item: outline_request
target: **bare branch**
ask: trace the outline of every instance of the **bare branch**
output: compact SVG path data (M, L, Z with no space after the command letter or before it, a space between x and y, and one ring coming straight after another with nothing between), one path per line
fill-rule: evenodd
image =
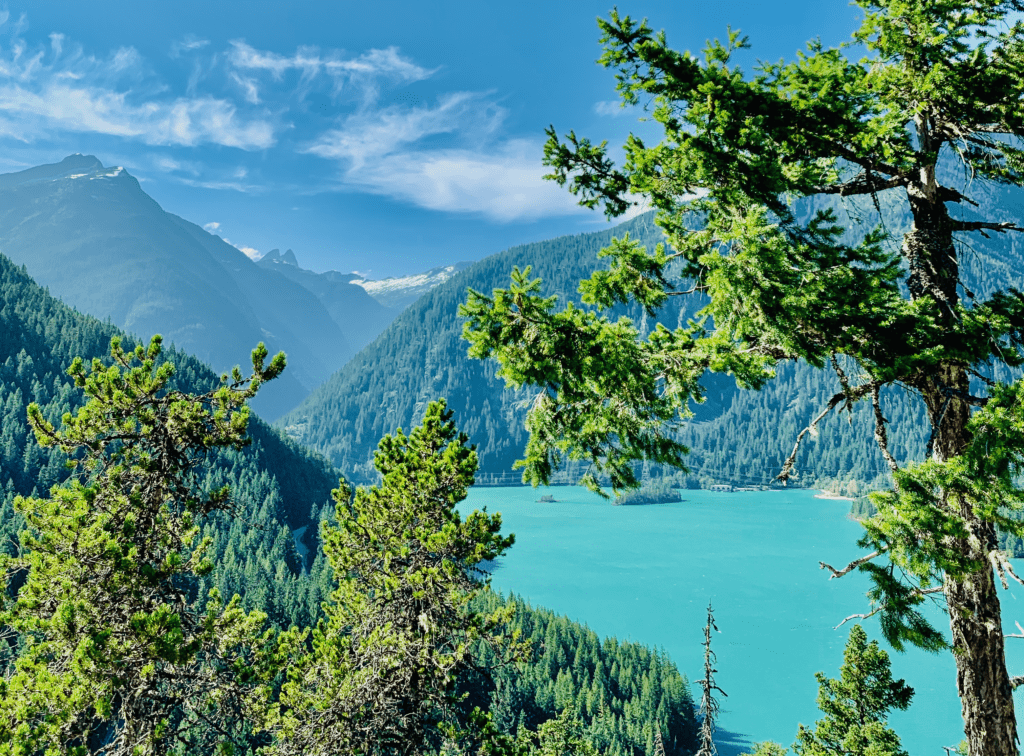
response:
M877 614L882 610L883 606L879 606L867 613L853 614L845 618L833 628L834 630L838 629L848 622L855 619L867 619Z
M696 283L689 289L681 291L669 291L664 293L668 296L681 296L696 293L702 293L707 291L709 287Z
M808 190L812 193L831 194L837 194L841 196L852 196L868 194L874 194L880 191L906 185L909 179L905 173L900 173L887 179L864 170L848 181L836 184L812 187Z
M897 176L903 174L902 170L894 166L864 155L842 144L826 138L821 138L821 141L829 146L836 152L838 156L865 169L865 171L876 172L886 174L890 176Z
M871 391L873 408L875 417L875 439L888 465L893 473L898 472L899 468L895 460L892 456L888 449L887 436L885 425L888 421L884 417L881 410L879 391L879 386L876 382L872 387ZM898 490L898 484L896 486Z
M990 387L996 385L996 381L982 374L973 368L969 367L968 366L967 371L975 377L982 381Z
M868 612L859 614L853 614L845 618L832 629L838 629L848 622L855 619L867 619L879 613L887 606L884 602ZM913 595L924 596L937 593L944 591L940 585L932 588L925 589L917 588L912 591Z
M952 395L947 395L940 411L938 421L933 424L932 431L927 442L925 458L928 459L932 457L934 450L934 444L937 437L938 431L942 424L949 405L953 399Z
M957 190L946 186L940 186L938 189L939 199L944 202L965 202L975 207L980 206L977 202L968 197Z
M849 395L851 392L849 379L839 363L835 353L830 355L830 360L833 368L839 380L845 394Z
M1012 689L1015 689L1023 685L1024 685L1024 676L1014 676L1010 678L1010 684Z
M845 567L839 570L824 562L819 562L820 569L828 569L832 574L829 580L842 577L866 562L870 561L885 553L886 549L880 549L870 554L852 561Z
M832 397L826 407L814 418L810 424L799 433L792 452L786 460L780 473L776 476L776 480L787 482L792 473L798 451L804 437L808 433L814 433L818 424L837 406L844 401L849 405L865 396L874 384L864 384L851 388L845 385L843 391L836 394Z
M955 397L960 399L971 406L984 407L990 400L986 397L981 397L975 396L966 391L957 389L940 384L940 389L943 394L948 397Z
M971 126L971 130L975 132L1008 135L1013 135L1017 133L1012 130L999 124L988 124L984 125Z
M1019 231L1024 232L1024 227L1019 226L1014 222L962 221L952 221L952 231L979 231L987 237L984 233L985 230L990 230L1002 233L1008 231Z
M1004 589L1008 589L1009 586L1006 577L1008 574L1013 580L1019 584L1024 585L1024 581L1016 574L1010 561L1004 552L997 550L989 551L988 559L998 574L1001 582Z

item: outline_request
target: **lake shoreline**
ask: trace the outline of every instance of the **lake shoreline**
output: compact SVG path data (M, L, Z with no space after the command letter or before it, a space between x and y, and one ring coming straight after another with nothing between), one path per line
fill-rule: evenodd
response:
M852 502L856 500L855 498L845 496L832 492L819 489L820 493L815 494L814 498L818 499L827 500L843 501Z

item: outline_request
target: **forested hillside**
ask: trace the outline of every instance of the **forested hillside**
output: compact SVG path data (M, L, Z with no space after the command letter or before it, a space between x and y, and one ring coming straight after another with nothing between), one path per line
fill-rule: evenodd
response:
M222 450L213 457L201 483L206 492L229 484L239 516L216 515L202 529L214 541L208 555L217 567L200 581L194 596L201 609L210 588L217 587L223 596L242 595L244 608L264 610L277 628L314 626L334 584L317 532L322 519L333 519L330 490L338 485L338 471L254 416L248 425L253 444L240 451ZM659 722L669 734L669 754L694 740L692 703L685 679L668 659L638 645L600 639L578 624L517 602L513 624L532 645L535 654L521 664L501 668L497 677L475 677L462 681L463 689L486 706L494 699L504 701L504 712L517 715L499 721L502 731L514 734L520 726L535 728L568 706L577 712L593 742L608 745L610 754L655 754L651 729ZM84 398L65 371L75 356L107 358L111 338L121 333L113 326L77 312L52 296L9 260L0 254L0 534L5 552L10 554L25 523L12 507L16 495L44 496L67 476L62 455L38 446L26 420L26 405L36 401L46 419L59 425L63 414L79 409ZM195 358L168 347L162 357L175 365L173 388L189 392L203 392L219 384L218 376ZM304 561L297 551L292 532L303 527L312 555ZM482 609L494 609L502 600L492 595L483 598ZM491 661L482 647L477 653L480 668Z
M665 756L680 756L696 751L694 705L689 682L664 655L632 642L620 642L614 638L601 639L593 631L543 608L535 608L513 595L507 601L517 609L512 626L532 646L533 662L527 667L496 667L490 679L464 680L461 686L470 695L466 705L476 705L489 711L498 725L512 734L522 726L532 728L567 709L585 722L588 738L605 756L629 756L633 754L657 754L656 731L661 733ZM493 611L504 603L500 597L488 592L476 602L481 610ZM483 648L480 657L485 666L496 659Z
M371 453L377 438L397 427L411 427L432 398L446 396L461 426L479 446L482 480L513 482L519 477L510 470L526 444L522 405L532 394L507 390L496 374L496 364L468 359L457 312L468 287L485 292L507 285L511 267L533 265L533 273L544 280L544 291L578 303L577 282L592 269L598 252L615 236L627 233L646 244L657 244L661 234L648 214L608 231L565 237L514 248L483 260L444 283L409 307L387 330L297 408L279 421L288 434L328 455L333 463L360 480L371 478ZM837 389L833 377L803 366L790 366L764 393L740 392L727 376L708 376L706 403L695 407L695 419L680 430L692 450L690 464L697 482L767 483L777 473L797 434ZM882 470L871 441L859 431L833 419L817 439L809 439L801 455L799 467L806 472L800 483L819 483L832 476L868 481ZM674 328L700 307L699 298L673 296L658 319ZM922 439L902 437L897 428L894 450L904 458L923 446ZM910 409L899 403L892 409L894 421ZM614 312L645 321L644 312ZM862 409L855 412L856 423L867 422Z
M229 483L244 520L215 519L206 529L213 537L218 569L204 580L228 594L241 593L249 607L266 606L276 621L285 627L318 611L318 600L310 607L305 597L306 581L300 580L301 564L290 530L310 525L338 482L337 471L254 416L248 429L253 443L242 451L220 451L202 483L208 491ZM45 495L68 475L61 454L38 446L28 426L25 409L30 402L38 402L46 419L58 425L64 413L76 411L83 397L65 371L75 356L107 358L111 338L120 332L114 327L71 309L32 281L25 271L0 254L0 487L0 531L4 549L12 549L13 538L24 525L11 508L15 495ZM220 383L216 374L195 358L168 348L164 357L175 365L174 387L184 391L204 392Z

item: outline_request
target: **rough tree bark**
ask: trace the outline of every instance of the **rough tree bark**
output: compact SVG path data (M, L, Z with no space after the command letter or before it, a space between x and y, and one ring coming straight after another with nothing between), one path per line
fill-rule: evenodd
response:
M1012 688L1006 666L1000 604L993 571L987 555L997 548L995 526L976 517L969 504L950 498L947 502L948 506L958 509L970 532L969 542L960 544L960 551L987 566L959 580L947 575L944 582L944 593L947 601L952 643L957 669L957 688L961 701L966 737L971 756L1017 755L1018 749ZM963 400L941 395L951 387L965 391L968 381L964 369L950 366L944 375L931 381L925 395L936 436L933 455L940 462L961 453L967 442L967 404Z
M959 580L947 574L943 586L949 614L952 645L957 668L957 684L970 756L1015 756L1019 753L1012 688L1006 666L1000 603L989 555L997 547L995 527L979 518L969 503L951 497L944 497L947 505L964 519L971 537L957 550L986 566ZM933 164L921 169L917 178L906 187L914 222L913 226L903 239L903 252L909 267L908 287L912 298L930 295L945 305L944 317L953 320L958 299L959 267L953 236L953 224L940 191ZM967 426L971 409L964 397L969 394L969 377L964 367L946 363L934 374L922 377L917 387L925 400L934 437L933 458L941 462L961 454L970 440ZM933 140L930 120L923 116L915 123L922 152L932 151Z

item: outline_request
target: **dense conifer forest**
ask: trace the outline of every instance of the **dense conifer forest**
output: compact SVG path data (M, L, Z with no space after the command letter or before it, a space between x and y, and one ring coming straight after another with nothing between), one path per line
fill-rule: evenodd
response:
M655 754L653 728L661 727L669 753L688 753L695 733L689 684L668 658L635 644L600 639L586 628L544 610L484 592L478 599L478 611L512 610L505 631L520 632L529 650L518 663L496 667L488 645L476 648L474 668L486 672L465 673L459 687L471 703L495 708L497 731L510 737L525 736L568 709L577 717L587 740L614 754ZM190 588L196 611L204 611L212 588L225 597L240 595L242 608L265 613L271 628L312 627L319 621L335 583L318 534L322 521L334 521L336 505L329 492L339 484L339 472L322 460L253 416L248 428L252 443L241 450L220 449L199 477L206 495L228 485L239 513L216 513L203 523L200 537L211 538L207 556L216 567ZM47 421L60 425L62 415L80 410L84 397L65 370L75 357L99 357L109 364L109 339L120 334L116 328L69 308L33 282L24 270L0 255L0 479L4 480L0 520L4 554L13 555L26 520L13 509L16 496L43 496L69 476L61 452L39 446L26 419L27 405L35 401ZM210 390L219 383L217 376L196 359L168 347L160 358L176 366L171 388L193 394ZM292 532L303 532L311 556L301 557Z
M723 704L717 653L747 645L760 663L785 644L718 643L714 605L708 599L702 671L693 684L663 651L599 636L583 624L491 590L490 573L516 544L498 512L460 510L471 486L518 483L584 485L618 504L681 503L686 490L793 484L855 495L859 556L837 567L820 561L822 582L857 572L870 587L838 627L851 623L838 679L818 671L817 722L795 723L797 756L907 756L888 715L910 708L916 691L891 671L887 647L947 653L966 738L952 754L1014 756L1020 752L1014 692L1024 681L1008 664L1006 592L1024 582L1010 557L1024 555L1024 228L1019 219L1024 200L1024 4L1018 0L855 0L864 17L850 44L829 48L815 40L790 63L758 63L750 74L733 63L749 41L733 28L696 55L670 48L667 34L615 9L600 20L602 55L624 107L640 107L665 133L660 145L630 134L620 166L607 144L549 127L542 162L584 207L631 219L612 229L520 245L470 266L424 295L374 339L392 313L374 305L357 329L342 327L370 296L345 276L273 268L297 262L289 252L254 265L244 249L159 209L134 178L85 155L0 178L0 242L72 302L108 316L106 323L72 309L0 254L0 756L714 756ZM620 519L600 533L619 564L601 561L569 538L573 514L549 494L525 514L602 578L617 571L629 623L640 571L656 572L672 601L694 605L694 587L742 606L742 622L755 626L754 591L796 639L824 624L783 606L777 592L797 539L737 508L713 557L743 561L738 535L747 527L779 553L735 566L746 574L656 562L648 522L626 555L625 520L699 508L602 509ZM175 308L179 347L120 332ZM710 531L658 521L661 532L706 564ZM217 365L224 340L252 349L250 369L217 374L186 349ZM581 593L587 587L536 559L534 574ZM748 756L785 756L783 745L762 741ZM278 80L296 64L261 55ZM802 493L813 517L836 515ZM638 198L656 211L631 217ZM273 427L250 412L264 405Z
M512 464L521 457L528 436L522 424L532 391L505 389L496 363L469 359L461 336L463 320L456 316L469 288L485 293L506 285L511 268L531 266L533 275L543 279L545 295L558 295L559 301L579 303L578 282L602 262L597 255L613 239L627 236L651 249L664 238L648 213L606 231L562 237L509 249L472 265L412 304L376 340L276 424L294 438L320 451L356 480L372 480L372 450L381 434L416 423L432 397L446 396L461 425L479 446L482 482L518 483ZM678 439L692 450L686 461L691 485L769 485L778 474L797 436L841 387L834 375L797 362L779 365L777 379L759 391L739 390L730 376L708 374L704 379L706 403L693 406L694 417L679 428ZM804 440L790 484L857 494L887 486L888 470L871 437L874 420L869 407L857 404L850 415L826 417L816 436ZM1024 286L1024 264L1018 239L995 237L976 241L964 261L964 278L977 296L984 296L1003 276ZM922 457L927 440L921 429L922 404L898 387L882 389L881 402L890 426L890 446L894 457L902 462ZM670 297L653 320L638 306L612 308L611 317L629 316L645 334L658 322L673 328L684 324L705 302L699 297ZM987 186L978 189L992 206L1020 207L1019 189ZM878 201L894 234L909 221L893 194L881 193ZM853 199L838 204L840 217L853 218L874 211L869 202ZM641 474L657 477L675 472L648 464ZM807 201L797 207L806 216L818 207L836 204ZM575 482L579 473L570 467L564 482ZM1010 374L995 369L996 379Z
M320 601L307 596L309 585L300 579L301 561L290 530L312 525L312 514L327 502L339 475L322 459L283 437L256 417L249 427L253 443L243 451L221 450L202 483L208 491L229 483L245 506L247 522L214 521L207 525L220 568L208 580L228 596L241 593L247 606L267 607L275 621L285 626L295 621L308 622ZM70 309L33 282L25 271L0 255L0 408L0 478L4 485L0 516L4 548L9 551L24 522L11 510L15 495L44 495L68 475L61 453L39 447L28 426L25 409L30 402L38 403L45 417L54 423L81 406L82 396L65 372L74 357L105 357L116 328ZM208 390L219 382L215 373L194 358L170 348L164 355L176 368L174 387L195 393Z
M466 703L488 709L499 726L514 734L522 726L533 728L567 710L579 717L589 740L605 755L658 754L655 731L660 731L666 756L691 753L695 750L696 723L689 681L664 654L635 643L600 638L591 630L542 608L534 608L514 595L507 601L516 609L511 627L530 643L533 661L528 669L496 667L489 680L473 676L463 682L463 689L470 693ZM495 594L486 594L477 601L481 610L495 611L503 602ZM494 661L493 653L482 647L481 658L485 666Z

